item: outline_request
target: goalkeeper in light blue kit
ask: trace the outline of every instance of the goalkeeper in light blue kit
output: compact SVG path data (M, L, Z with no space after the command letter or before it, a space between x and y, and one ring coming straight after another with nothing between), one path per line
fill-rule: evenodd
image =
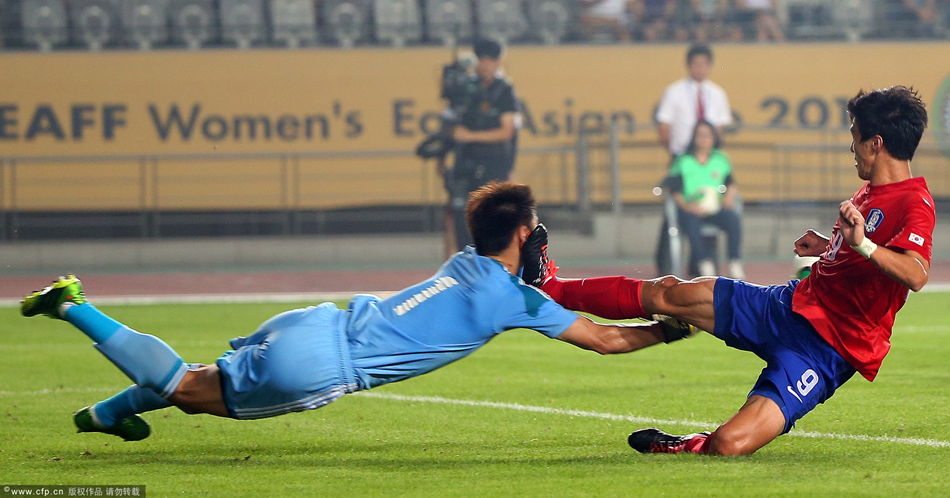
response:
M156 336L139 333L103 314L85 300L80 281L74 276L62 277L51 286L25 297L20 310L25 317L42 314L67 321L92 338L97 349L136 383L110 398L75 412L74 421L80 432L103 432L134 441L146 438L151 429L138 414L175 405L186 413L205 413L238 419L255 419L321 407L346 394L418 376L465 357L505 330L523 327L602 354L621 353L687 337L696 331L684 323L664 317L655 323L600 325L561 307L542 292L525 284L519 276L523 254L536 255L547 243L546 232L537 219L535 202L528 186L508 182L490 184L473 193L466 213L475 244L454 255L429 279L382 300L372 295L356 295L344 311L329 303L288 311L265 321L253 335L231 340L231 348L212 365L185 363L176 352Z

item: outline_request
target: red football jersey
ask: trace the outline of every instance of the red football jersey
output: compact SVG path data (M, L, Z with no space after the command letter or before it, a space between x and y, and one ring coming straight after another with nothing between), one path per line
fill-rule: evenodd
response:
M828 246L813 267L811 274L798 285L793 297L792 310L805 317L825 340L847 361L868 380L873 380L890 348L890 338L896 313L905 303L909 289L889 277L872 262L854 251L844 240L837 222ZM872 187L868 182L850 199L865 218L865 236L880 246L899 251L910 250L917 252L929 262L932 256L932 237L935 224L935 204L923 177L918 177L896 183Z

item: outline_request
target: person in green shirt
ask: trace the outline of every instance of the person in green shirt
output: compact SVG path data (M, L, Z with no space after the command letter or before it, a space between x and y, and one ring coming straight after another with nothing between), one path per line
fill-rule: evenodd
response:
M719 137L715 128L708 121L701 121L695 126L689 149L675 159L670 171L669 188L678 207L679 224L690 242L690 267L698 269L700 275L718 275L717 271L701 233L701 225L712 224L719 227L726 233L729 259L728 276L741 280L745 275L741 260L741 242L742 234L741 219L736 204L738 189L735 183L729 158L719 148Z

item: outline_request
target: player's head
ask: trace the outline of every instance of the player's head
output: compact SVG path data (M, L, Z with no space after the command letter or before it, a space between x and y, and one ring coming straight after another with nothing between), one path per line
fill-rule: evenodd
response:
M486 256L497 255L507 249L516 235L526 238L537 223L536 204L530 189L527 185L510 182L497 183L493 182L477 190L471 194L467 207L467 220L477 253Z
M474 41L473 50L477 58L476 73L483 79L489 79L493 77L500 67L503 48L501 44L496 40L485 38Z
M916 90L899 85L868 92L861 90L848 102L847 107L852 123L852 149L858 161L860 170L861 162L884 151L894 158L901 160L912 160L923 132L927 125L927 111Z
M687 70L690 78L696 81L702 81L708 78L710 72L712 67L713 55L711 48L708 45L698 44L690 47L686 56L686 60Z
M709 121L703 120L698 122L694 128L691 140L687 152L691 154L698 151L707 152L712 149L721 147L720 137L715 127Z

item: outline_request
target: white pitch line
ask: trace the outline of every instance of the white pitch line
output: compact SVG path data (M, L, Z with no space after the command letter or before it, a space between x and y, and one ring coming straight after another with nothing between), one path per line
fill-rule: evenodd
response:
M686 420L667 420L629 415L624 415L569 409L565 409L509 403L445 398L437 396L410 396L387 393L371 392L359 392L360 396L391 400L493 408L528 412L623 421L636 423L666 425L678 425L703 428L707 429L720 425L716 423ZM902 438L886 436L875 436L856 434L845 434L810 432L793 430L787 434L791 436L815 438L895 443L942 448L950 448L950 441L916 438Z
M29 391L8 391L4 390L0 391L0 397L19 396L30 396L54 394L89 393L114 392L119 392L123 387L105 388L106 387L77 388L61 387L63 388L47 388Z
M514 403L456 399L433 396L412 396L378 392L365 392L356 392L357 396L378 399L500 409L525 412L630 422L641 424L670 425L688 426L707 429L720 425L712 422L685 420L659 419L639 416L537 406ZM950 448L950 441L918 438L902 438L887 436L876 436L857 434L843 434L799 431L794 429L787 435L799 437L877 442L883 442L940 448ZM75 393L104 393L117 392L123 388L110 388L101 387L93 388L65 388L48 388L30 391L0 391L0 397L41 395Z

